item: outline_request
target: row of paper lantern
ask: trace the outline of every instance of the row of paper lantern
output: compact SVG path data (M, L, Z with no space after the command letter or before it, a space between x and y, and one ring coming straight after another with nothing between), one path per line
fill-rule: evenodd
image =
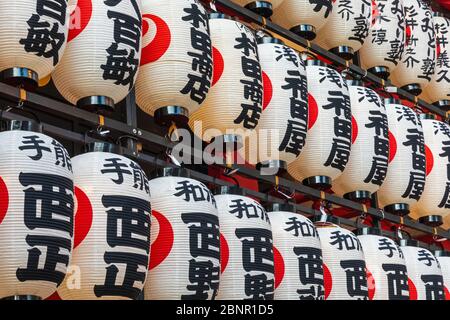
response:
M190 178L184 169L172 168L161 170L159 177L149 181L137 163L118 154L105 152L107 144L92 144L89 152L71 159L62 145L52 138L37 132L14 130L0 133L0 297L31 296L46 298L56 291L61 299L136 299L144 289L146 299L344 299L405 299L436 300L449 299L450 257L443 251L436 257L413 242L404 242L401 250L392 240L367 229L359 237L331 222L314 223L277 205L268 213L257 201L242 195L236 188L221 187L215 197L203 183ZM23 123L15 121L15 128Z

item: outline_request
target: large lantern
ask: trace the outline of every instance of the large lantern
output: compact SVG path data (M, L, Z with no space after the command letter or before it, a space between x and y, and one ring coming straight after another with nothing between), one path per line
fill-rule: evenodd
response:
M434 227L439 226L443 223L443 218L450 213L450 181L448 175L448 169L450 166L450 126L444 122L433 120L434 115L423 114L422 124L426 153L426 181L424 190L421 197L416 206L416 210L420 218L419 221L426 224Z
M258 126L251 134L245 149L247 161L252 164L259 164L262 168L273 170L275 174L279 168L287 169L287 164L295 160L299 155L305 143L308 121L308 92L305 65L294 50L286 46L279 39L264 37L258 40L258 51L263 75L264 91L263 110Z
M372 194L378 190L384 181L388 169L389 149L388 126L386 111L383 101L376 92L368 88L363 87L362 82L358 81L349 81L349 92L351 101L352 115L352 127L353 131L352 138L353 143L349 160L344 171L333 183L333 191L341 196L356 201L362 201L370 199Z
M113 146L105 143L93 143L87 148L90 152L77 156L72 159L74 173L76 205L74 249L70 266L71 272L66 278L64 282L58 289L58 294L63 300L130 299L136 299L141 293L146 279L149 261L150 241L150 226L151 216L148 180L145 174L137 163L118 154L102 151L107 150L116 151Z
M309 186L325 189L331 186L331 182L339 176L344 170L350 155L352 135L351 107L347 84L338 72L326 66L322 62L315 60L309 60L306 67L308 83L309 99L309 128L306 143L299 157L288 166L288 171L291 176Z
M435 47L435 36L431 9L425 0L403 0L405 12L406 32L406 43L402 59L393 74L396 84L403 89L415 95L419 95L422 91L429 83L434 73L436 56Z
M405 25L403 1L381 0L372 0L372 21L369 33L367 38L359 52L362 66L383 79L387 79L391 73L397 66L403 55L405 39Z
M371 24L372 8L370 0L333 0L333 9L327 22L324 27L320 30L318 38L319 43L325 46L325 48L347 60L351 59L356 51L360 49L368 36Z
M274 9L278 7L283 1L284 0L268 0L264 1L246 0L231 0L234 2L264 17L268 18L272 16L273 10Z
M209 189L202 183L189 178L186 170L175 168L166 168L158 173L158 177L149 181L152 209L152 241L149 273L144 292L146 300L201 300L214 299L219 289L220 265L220 241L219 220L215 200Z
M445 300L450 300L450 252L448 251L435 251L435 253L434 254L440 265L443 277L444 282L444 286Z
M67 42L67 38L69 27L69 18L66 0L51 0L47 1L35 0L19 0L15 1L0 1L0 14L2 18L0 22L0 70L2 79L17 84L37 86L39 79L43 79L51 73L62 58Z
M390 213L400 215L405 215L409 214L410 207L416 204L423 192L425 186L426 172L426 159L422 125L419 117L412 109L402 105L400 101L392 99L386 99L385 102L387 112L389 128L389 168L384 182L378 192L378 199L384 210Z
M326 300L368 300L368 290L366 268L364 257L361 245L357 237L351 232L338 226L335 217L327 216L327 222L316 222L317 231L318 231L322 249L324 275L325 297Z
M136 85L136 96L139 107L147 113L155 117L157 121L168 124L172 121L179 122L187 122L188 115L197 110L208 94L210 88L213 70L213 66L211 40L209 35L208 16L202 5L196 0L152 0L143 2L142 8L143 24L143 33L141 65Z
M110 111L114 109L114 105L124 99L132 88L138 71L141 52L141 31L142 21L140 7L141 0L119 1L82 1L70 0L69 4L74 8L73 14L74 24L69 33L67 46L64 56L52 75L53 80L58 90L64 98L73 104L85 109L99 112Z
M39 132L38 127L31 122L11 121L10 127L13 131L0 132L0 298L30 299L39 298L46 298L55 292L58 285L62 283L67 271L72 249L74 210L74 195L72 165L67 151L58 141Z
M409 290L407 270L402 252L394 241L388 238L383 236L380 229L372 228L363 228L358 231L358 238L361 244L364 254L367 269L369 300L409 300Z
M320 240L316 228L310 220L303 216L289 211L294 211L288 206L274 204L271 211L268 214L272 227L274 250L275 278L275 300L324 300L324 293L322 255Z
M275 281L274 276L274 260L272 234L270 222L266 212L262 206L253 199L240 195L238 190L233 187L221 187L216 199L219 214L221 238L221 272L220 287L217 299L222 300L241 300L245 299L256 300L272 300L274 296Z
M419 247L418 241L412 240L401 240L400 244L406 264L409 281L410 300L445 300L444 285L441 268L438 261L429 250Z
M332 0L315 1L307 0L284 0L274 12L272 19L274 22L309 40L313 40L316 36L316 34L326 23L333 9Z
M213 49L214 70L212 86L206 99L198 111L192 114L189 123L195 134L208 142L214 138L225 141L242 141L242 136L245 132L256 128L262 111L263 91L261 69L258 59L257 44L255 36L248 27L222 14L214 13L210 15L210 30Z

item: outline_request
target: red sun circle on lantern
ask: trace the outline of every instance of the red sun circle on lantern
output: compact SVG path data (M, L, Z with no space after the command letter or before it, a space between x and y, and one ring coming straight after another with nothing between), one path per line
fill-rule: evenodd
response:
M142 35L143 33L142 42L142 48L141 66L154 62L158 60L165 54L169 47L171 42L171 34L170 29L166 22L158 16L150 14L144 14L142 17Z
M394 160L397 150L397 143L394 135L393 135L390 130L388 133L389 141L389 163L390 163Z
M310 129L313 127L317 120L318 116L318 105L315 99L312 95L308 93L308 106L309 104L308 111L308 129Z
M275 289L279 287L279 286L283 280L285 273L285 265L284 260L281 254L278 249L274 246L273 248L274 258L274 269L275 285Z
M352 124L352 144L354 144L358 136L358 125L356 119L352 116L351 122Z
M159 230L157 236L155 240L151 245L149 271L155 268L165 260L170 253L172 249L174 241L174 235L172 226L167 218L161 213L157 211L153 210L152 213L153 217L157 220Z
M332 290L333 283L332 278L332 276L328 268L324 262L323 266L324 284L325 296L325 300L328 298Z
M227 242L225 238L221 232L220 234L220 252L221 262L220 260L221 268L221 273L223 273L226 269L228 264L229 258L229 247Z
M74 225L75 225L74 240L74 248L78 247L83 241L85 239L91 228L93 220L93 209L90 200L86 194L80 188L76 187L75 188L74 192L77 203L77 210L75 214Z
M264 93L263 98L263 110L265 110L270 103L273 95L273 88L272 83L270 79L267 74L263 71L262 73L263 87L264 91L262 92Z
M222 55L218 49L214 47L212 48L213 60L213 73L212 84L210 85L214 86L222 76L224 69L224 60Z
M9 203L9 196L7 187L5 183L1 177L0 178L0 224L1 224L5 217L8 209Z
M426 144L425 146L426 164L426 176L428 176L431 172L433 170L434 164L434 159L432 151L430 149Z
M375 280L372 274L369 270L366 270L367 277L368 291L368 296L369 300L373 300L374 298L376 289Z
M416 286L414 284L412 280L408 277L409 295L409 300L416 300L418 299Z
M74 39L83 32L91 20L93 8L92 4L92 0L78 0L77 4L73 6L73 11L71 11L69 26L68 43Z

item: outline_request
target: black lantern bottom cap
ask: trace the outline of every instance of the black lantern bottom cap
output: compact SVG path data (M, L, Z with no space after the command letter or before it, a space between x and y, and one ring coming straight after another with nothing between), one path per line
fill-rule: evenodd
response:
M178 126L183 126L183 127L187 125L189 120L189 112L186 108L179 106L166 106L156 110L154 114L155 121L159 124L165 126L169 126L175 124Z
M21 86L27 90L31 90L38 87L39 79L38 74L34 71L28 68L14 67L15 68L6 69L0 73L0 79L1 81L14 86Z
M37 296L31 295L16 295L18 296L14 296L6 297L0 300L6 300L27 301L38 300L42 300L42 298Z
M32 120L11 120L9 121L4 121L5 124L6 122L6 127L3 127L4 130L9 131L17 130L34 132L41 133L42 133L42 125L36 121ZM2 126L4 125L3 123Z
M243 146L243 141L241 136L239 135L230 134L226 134L224 135L215 137L211 142L217 143L221 143L223 146L223 152L232 152L241 149Z
M392 204L385 207L384 206L384 211L399 216L405 216L409 214L410 213L410 209L408 204L402 203L395 203L397 204Z
M332 181L330 177L326 176L315 176L304 179L302 183L306 186L316 189L323 190L329 189L331 186Z
M87 143L85 146L85 152L105 152L122 155L120 154L124 153L122 152L122 148L118 145L110 142L93 142L91 143Z
M286 172L287 170L287 164L285 161L281 160L269 160L256 164L256 169L262 172L266 172L272 175L277 174L282 174Z
M414 83L413 84L409 84L402 87L400 88L415 96L419 96L422 92L422 89L420 84Z
M329 51L337 55L345 60L349 60L353 59L354 55L354 51L353 48L346 46L340 46L333 48L330 50Z
M302 37L310 41L314 40L316 37L316 30L314 26L305 24L301 24L303 25L298 25L294 27L291 28L290 31L301 37Z
M438 227L442 225L443 223L443 221L442 216L438 215L428 215L430 216L426 216L419 218L419 222L431 227Z
M105 96L90 96L80 99L77 103L77 107L88 111L93 112L100 114L108 114L114 111L115 108L115 104L113 99L109 97Z
M270 18L272 16L273 12L273 8L271 3L266 1L254 1L254 2L247 4L245 7L251 11L255 12L257 14L262 16L266 18Z
M390 75L390 71L388 67L382 66L377 66L369 69L367 71L387 81Z
M344 194L344 198L352 201L359 202L363 202L371 199L371 193L368 191L363 191L359 190L357 191L356 191Z
M440 100L433 103L433 105L437 107L446 112L450 111L450 100Z

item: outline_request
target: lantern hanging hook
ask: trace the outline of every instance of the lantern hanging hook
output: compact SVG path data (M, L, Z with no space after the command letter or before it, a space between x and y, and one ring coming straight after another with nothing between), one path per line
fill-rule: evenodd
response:
M169 148L167 148L165 153L167 157L170 161L171 162L178 167L181 167L181 163L178 160L172 153L171 149Z
M289 195L284 192L280 189L279 182L279 178L277 175L276 177L274 189L275 191L276 192L284 197L289 200L292 200L295 194L295 190L292 190L291 194Z
M217 0L211 0L209 1L210 7L210 9L215 12L217 12L216 1Z

